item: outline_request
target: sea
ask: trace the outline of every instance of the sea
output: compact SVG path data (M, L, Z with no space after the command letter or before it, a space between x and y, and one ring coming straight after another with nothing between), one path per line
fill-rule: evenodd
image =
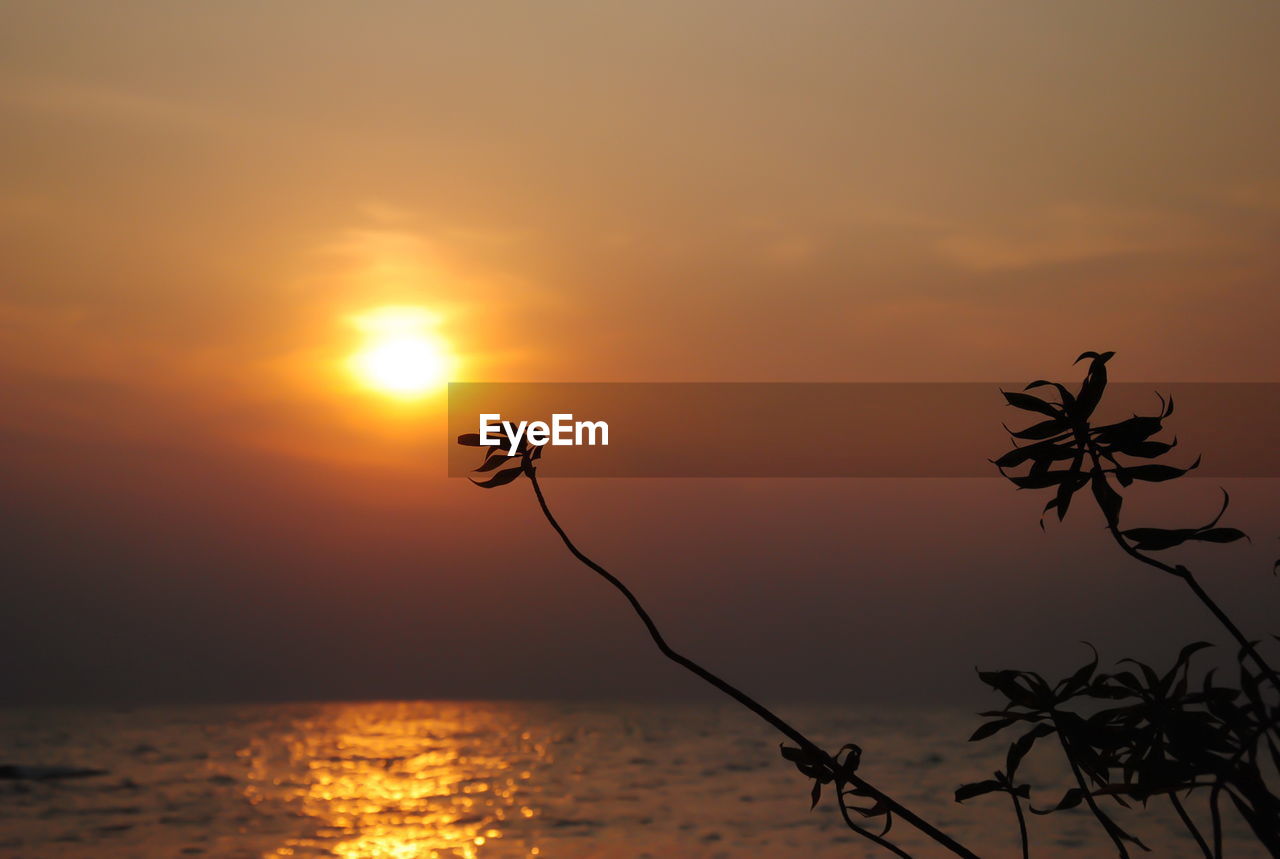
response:
M846 828L828 791L811 811L810 782L779 754L779 738L768 726L730 705L539 702L385 701L93 709L0 709L0 765L89 768L103 773L79 778L0 780L0 856L39 859L70 857L349 857L801 857L874 857L891 855ZM780 715L829 749L854 741L863 749L860 774L986 858L1022 856L1009 797L995 794L956 804L953 790L962 783L987 778L1004 762L1005 741L966 742L980 718L968 713L914 708L778 707ZM1103 857L1116 855L1086 811L1029 816L1033 857ZM1148 808L1114 809L1117 819L1161 855L1187 858L1202 855L1167 807L1154 799ZM1068 784L1052 746L1032 752L1024 774L1037 788L1032 804L1052 807ZM888 834L911 856L950 856L898 819ZM1225 853L1234 858L1265 855L1231 827Z

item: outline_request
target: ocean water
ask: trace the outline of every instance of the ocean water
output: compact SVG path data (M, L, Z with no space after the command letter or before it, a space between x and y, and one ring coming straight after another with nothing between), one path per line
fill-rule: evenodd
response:
M39 859L66 857L645 857L854 857L886 855L845 828L829 797L810 812L808 781L778 755L778 738L754 717L725 706L494 702L378 702L97 710L0 710L0 763L80 766L106 770L108 774L75 780L0 782L0 856ZM864 747L862 775L987 857L1019 856L1011 807L1003 796L987 796L959 806L951 799L956 785L988 776L1003 761L1003 742L965 743L978 719L966 713L784 706L779 713L830 749L854 740ZM1087 813L1074 811L1032 818L1033 856L1113 856ZM1154 802L1151 809L1120 815L1161 856L1199 856L1166 807ZM1052 805L1065 787L1050 749L1030 758L1027 776L1057 787L1036 796L1037 805ZM947 855L897 822L891 834L915 856ZM1233 834L1231 857L1263 856Z

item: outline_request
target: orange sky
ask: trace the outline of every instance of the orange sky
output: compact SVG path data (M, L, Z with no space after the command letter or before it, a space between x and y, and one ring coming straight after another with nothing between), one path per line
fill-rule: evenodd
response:
M477 381L742 380L991 380L1061 374L1082 349L1117 349L1117 378L1280 381L1280 264L1279 10L1270 4L737 2L402 4L0 4L0 419L10 480L5 509L21 513L33 605L81 587L116 543L124 576L146 594L193 537L224 527L262 575L220 580L229 606L264 588L284 607L323 551L296 543L319 524L345 562L370 557L390 588L414 580L409 549L459 564L472 518L528 502L468 494L443 478L441 398L406 407L354 386L340 366L357 343L348 316L387 303L428 307L459 358L458 378ZM54 562L53 535L79 535L85 550ZM330 571L335 595L349 585L350 566ZM136 548L157 533L173 553Z

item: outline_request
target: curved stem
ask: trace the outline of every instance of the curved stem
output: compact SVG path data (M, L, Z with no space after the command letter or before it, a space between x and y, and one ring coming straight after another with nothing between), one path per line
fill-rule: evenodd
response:
M1171 791L1168 795L1170 801L1178 815L1200 848L1206 859L1213 859L1213 853L1181 802L1178 798L1176 791Z
M1275 689L1280 690L1280 677L1257 651L1249 640L1201 586L1190 570L1183 566L1172 566L1142 553L1136 549L1124 538L1117 522L1104 512L1108 532L1126 554L1138 561L1166 573L1177 577L1184 581L1194 594L1210 611L1268 678ZM1082 431L1078 436L1087 447L1093 467L1094 476L1104 481L1106 477L1096 445Z
M1235 624L1225 612L1203 588L1190 570L1183 566L1171 566L1148 556L1133 548L1124 538L1116 524L1108 522L1108 531L1125 552L1136 560L1179 578L1186 584L1201 603L1207 608L1267 677L1276 689L1280 690L1280 677L1255 648L1253 644Z
M579 550L552 514L532 467L526 467L527 472L542 513L573 556L609 583L625 597L646 628L657 649L666 657L724 693L754 713L808 753L823 760L833 773L837 765L828 754L796 729L765 707L735 687L673 649L666 642L657 626L638 599L623 582ZM865 795L873 799L951 852L967 859L978 859L977 855L884 793L856 775L848 775L845 780ZM857 827L864 834L871 834Z

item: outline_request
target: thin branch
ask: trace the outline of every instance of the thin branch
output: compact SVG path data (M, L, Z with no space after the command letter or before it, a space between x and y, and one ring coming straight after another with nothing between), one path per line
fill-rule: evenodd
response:
M1176 791L1169 791L1168 796L1170 801L1178 815L1200 848L1206 859L1213 859L1213 853L1181 802L1178 798Z
M1203 605L1207 607L1219 622L1231 635L1269 679L1275 689L1280 690L1280 677L1257 651L1252 643L1201 586L1191 571L1184 566L1171 566L1147 555L1134 548L1122 534L1117 522L1104 512L1107 530L1126 554L1140 562L1183 580ZM1105 470L1102 466L1097 447L1084 433L1078 436L1087 447L1093 466L1093 471L1101 473L1099 479L1106 481Z
M1129 855L1116 825L1100 808L1096 802L1082 772L1075 759L1065 735L1055 719L1054 724L1058 728L1056 732L1072 772L1083 795L1084 800L1098 822L1117 848L1121 859L1129 859Z
M889 841L881 835L871 831L855 822L849 813L843 794L843 785L837 782L835 786L836 790L837 803L841 814L848 827L887 850L905 859L911 859L911 855L901 848Z
M1011 797L1015 810L1019 827L1023 859L1029 859L1030 855L1028 833L1025 818L1018 795L1011 790L1009 794Z
M672 649L665 640L657 626L638 599L623 582L578 549L551 512L531 464L526 464L526 470L543 514L571 554L580 562L595 572L622 594L645 626L653 642L664 656L702 679L747 708L799 746L804 751L822 761L834 774L837 766L832 757L793 727L752 698L698 664ZM972 859L978 859L977 855L857 775L847 775L848 783L956 855ZM870 833L855 827L862 834Z

